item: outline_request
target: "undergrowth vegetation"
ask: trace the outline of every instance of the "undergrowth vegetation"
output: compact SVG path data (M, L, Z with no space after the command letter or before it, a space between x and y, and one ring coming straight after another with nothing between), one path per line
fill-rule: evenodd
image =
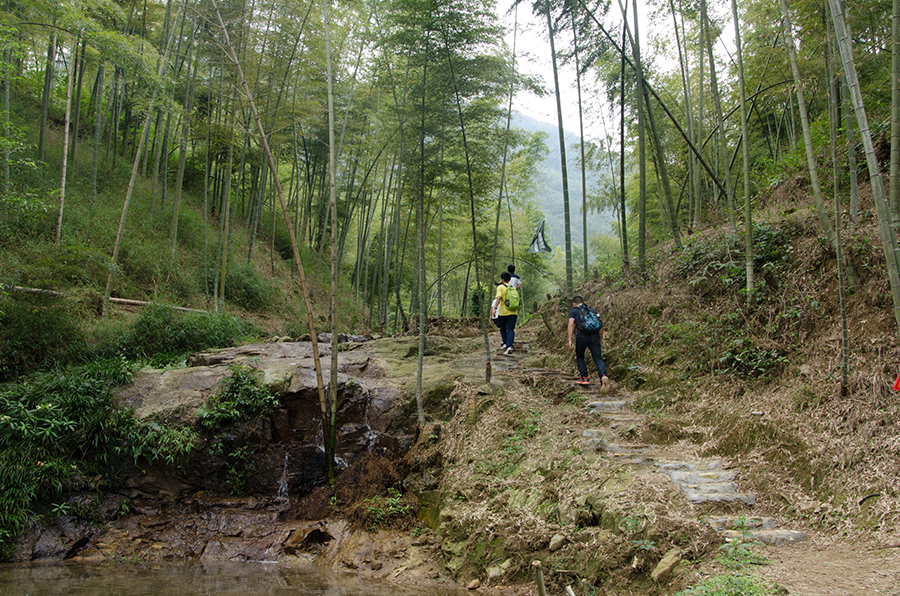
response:
M126 461L177 464L192 448L195 435L190 429L139 420L113 403L112 388L131 381L135 366L122 356L34 376L0 388L0 557L9 556L14 540L22 529L39 519L69 512L68 497L76 491L104 492L114 488L122 479L123 465Z
M125 324L113 320L96 325L91 332L84 330L79 319L79 314L58 298L26 298L9 296L0 300L0 381L11 380L35 371L121 355L133 360L143 360L156 367L183 360L190 352L236 345L256 333L252 324L225 313L182 312L166 305L151 305L142 309L136 318Z

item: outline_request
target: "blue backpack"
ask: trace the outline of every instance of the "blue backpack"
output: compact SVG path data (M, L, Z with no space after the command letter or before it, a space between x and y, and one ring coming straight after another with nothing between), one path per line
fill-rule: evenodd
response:
M584 304L579 306L580 311L580 315L578 323L578 329L589 333L598 332L602 327L602 320L595 309Z

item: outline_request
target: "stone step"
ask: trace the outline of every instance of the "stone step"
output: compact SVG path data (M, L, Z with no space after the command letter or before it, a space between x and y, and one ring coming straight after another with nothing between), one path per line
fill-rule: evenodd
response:
M739 493L737 485L734 481L737 475L737 470L727 470L721 467L721 462L714 461L695 464L684 462L672 462L660 465L661 470L669 476L671 480L681 487L689 502L696 504L708 502L742 502L748 505L754 505L757 497L753 494Z
M594 415L610 412L621 412L628 406L629 402L626 400L603 400L601 401L592 401L587 403L585 407L589 414Z
M720 533L729 540L756 540L764 543L778 546L788 544L794 544L803 541L807 535L799 531L773 528L771 529L750 530L746 532L742 532L734 530L726 530Z
M739 530L743 529L754 530L768 530L775 527L775 520L770 517L741 517L737 518L724 516L709 516L703 520L706 525L717 532L723 532L729 530Z

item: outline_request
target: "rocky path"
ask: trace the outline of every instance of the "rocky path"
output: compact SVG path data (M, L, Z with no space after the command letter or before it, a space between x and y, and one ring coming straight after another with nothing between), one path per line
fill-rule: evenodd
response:
M596 422L596 426L583 431L583 442L623 463L654 468L659 472L667 475L681 490L687 501L695 506L710 503L740 503L747 512L737 516L705 516L704 522L729 540L750 540L772 545L794 544L804 540L806 536L803 532L778 527L774 518L753 516L753 508L756 503L756 496L742 491L738 483L740 471L716 459L676 458L653 445L631 442L626 439L629 429L641 424L646 416L633 408L634 397L621 387L612 382L609 393L601 392L599 383L595 381L589 386L575 384L575 373L567 374L553 368L527 368L528 342L517 342L511 355L497 353L493 366L499 375L532 378L549 378L569 387L570 391L582 395L587 399L583 409Z

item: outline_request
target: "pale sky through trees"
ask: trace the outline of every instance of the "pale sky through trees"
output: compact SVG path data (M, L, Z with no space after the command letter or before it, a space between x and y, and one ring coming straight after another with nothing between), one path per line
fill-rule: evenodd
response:
M529 92L519 92L513 100L513 109L540 121L556 125L556 106L552 91L552 70L545 20L533 16L531 0L520 5L518 12L518 32L516 40L517 71L539 78L548 92L543 98ZM559 63L559 75L563 96L562 100L564 124L567 134L567 144L577 141L578 117L576 79L573 65ZM602 125L596 110L597 95L593 72L589 69L582 81L582 100L585 107L585 136L588 140L599 141L603 136ZM649 38L658 36L659 21L649 20L646 3L642 0L638 4L641 19L639 29L641 46L647 53L653 46ZM501 23L506 29L505 43L512 49L513 39L512 27L515 21L515 14L510 11L512 0L498 0L497 9ZM677 61L669 55L657 54L652 56L655 74L661 74L677 68ZM617 4L613 3L609 16L601 20L619 40L621 17ZM715 49L725 55L733 54L733 28L726 27ZM572 41L570 31L559 35L559 47L570 48ZM610 120L608 111L604 116L607 127L618 127ZM665 18L669 20L665 31L671 31L671 16L665 11Z

